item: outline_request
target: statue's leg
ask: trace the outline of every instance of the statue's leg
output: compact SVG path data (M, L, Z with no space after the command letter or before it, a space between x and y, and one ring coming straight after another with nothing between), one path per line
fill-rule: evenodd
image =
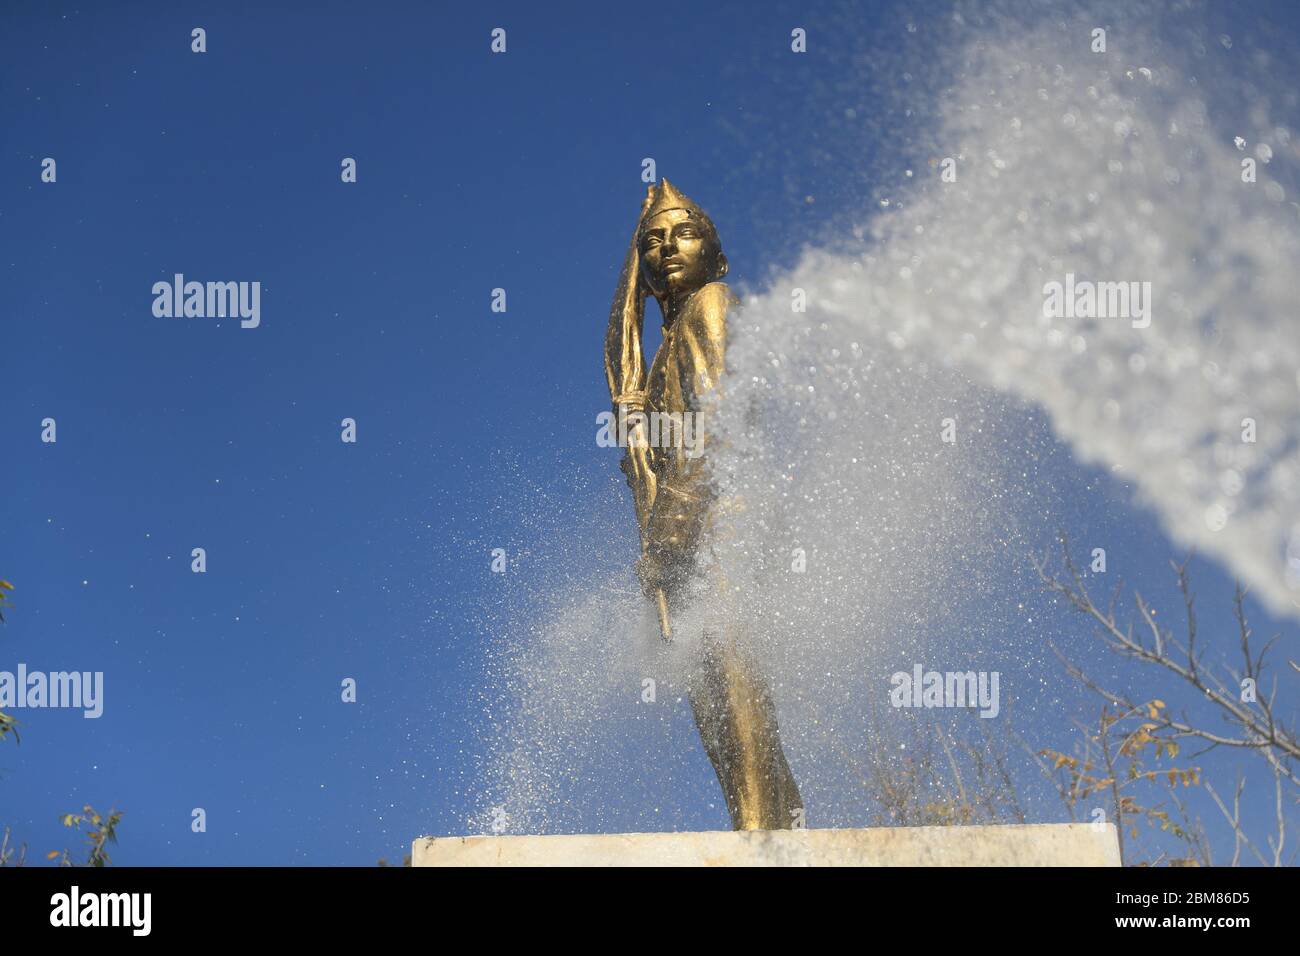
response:
M721 782L734 830L791 829L801 818L802 801L781 746L774 706L766 683L753 660L739 648L734 636L705 634L701 659L689 682L688 689L694 715L705 749Z

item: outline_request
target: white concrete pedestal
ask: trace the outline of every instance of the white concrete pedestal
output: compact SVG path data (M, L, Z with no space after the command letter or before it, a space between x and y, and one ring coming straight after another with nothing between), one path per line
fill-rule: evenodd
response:
M417 839L412 847L412 866L1120 866L1115 827L1090 823L992 826L785 830L530 836L478 836Z

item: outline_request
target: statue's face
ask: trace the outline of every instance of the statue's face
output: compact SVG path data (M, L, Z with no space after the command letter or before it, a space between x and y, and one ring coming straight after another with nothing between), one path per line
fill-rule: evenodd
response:
M672 298L695 291L718 277L719 247L707 227L691 217L687 211L678 209L659 213L643 227L640 242L642 273L650 289L656 296Z

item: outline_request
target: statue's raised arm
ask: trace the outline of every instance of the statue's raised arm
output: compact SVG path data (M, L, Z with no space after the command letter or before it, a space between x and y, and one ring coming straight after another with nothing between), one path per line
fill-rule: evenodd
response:
M605 370L614 413L621 422L631 415L634 425L644 410L647 369L642 346L646 288L641 279L639 245L642 223L655 192L652 185L647 191L629 246L611 307L605 342ZM655 491L655 478L650 459L650 449L643 441L629 443L621 466L632 489L637 521L643 537Z

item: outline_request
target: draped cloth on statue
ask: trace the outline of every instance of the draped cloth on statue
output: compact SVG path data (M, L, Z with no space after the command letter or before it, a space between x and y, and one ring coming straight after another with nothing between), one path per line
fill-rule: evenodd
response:
M688 681L688 694L703 744L722 786L734 829L784 829L800 824L801 798L781 746L773 700L761 671L744 646L742 625L721 623L710 626L700 638L699 657ZM717 520L723 510L739 503L718 501L711 484L708 452L710 432L706 418L697 420L694 447L673 443L650 450L657 491L647 530L648 540L671 549L681 561L694 567L701 599L726 593L717 560L698 560L712 555L701 554L723 544L717 536L726 533ZM726 285L714 281L695 292L669 327L647 375L646 412L707 415L709 397L724 373L727 312L737 302Z

